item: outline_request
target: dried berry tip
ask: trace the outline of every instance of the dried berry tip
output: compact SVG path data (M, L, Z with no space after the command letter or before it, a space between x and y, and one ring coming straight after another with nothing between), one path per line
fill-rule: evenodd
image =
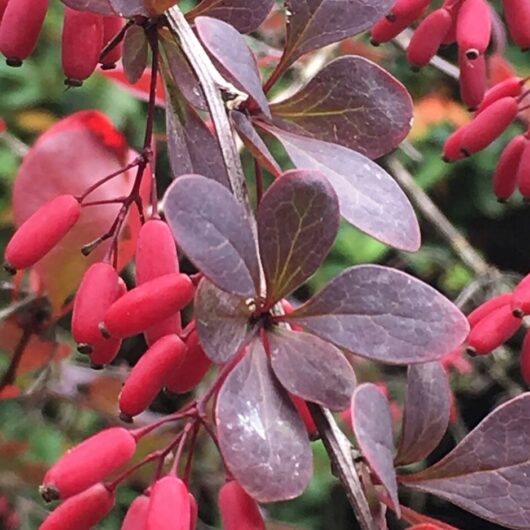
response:
M47 502L51 502L60 499L60 493L56 487L49 485L41 485L39 488L39 493L43 499Z
M21 60L17 58L7 58L6 60L6 64L11 67L21 67L23 63L22 60Z
M16 274L17 270L16 268L11 265L7 262L4 262L3 267L5 271L12 275Z
M84 355L89 355L92 353L93 349L91 345L84 343L80 343L79 345L78 343L77 350L78 352Z
M119 415L120 420L124 422L125 423L132 424L133 422L133 418L130 416L122 412L120 412Z

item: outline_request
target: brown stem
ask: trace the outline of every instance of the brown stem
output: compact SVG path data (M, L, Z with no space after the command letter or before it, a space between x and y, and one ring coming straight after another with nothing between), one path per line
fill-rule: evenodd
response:
M0 391L15 381L16 373L24 352L34 332L29 328L24 329L23 334L19 340L15 349L14 353L7 371L5 372L0 381Z

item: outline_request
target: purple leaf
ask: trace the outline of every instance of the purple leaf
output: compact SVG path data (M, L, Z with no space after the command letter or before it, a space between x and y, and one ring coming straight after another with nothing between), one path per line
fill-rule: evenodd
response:
M421 237L418 222L414 211L407 197L391 176L378 165L359 153L338 145L292 134L259 122L259 126L276 137L281 142L294 164L299 168L309 168L321 171L328 179L338 195L341 214L347 221L362 231L386 244L402 250L415 251L420 247Z
M274 375L261 342L255 340L250 346L247 354L227 377L218 395L215 414L220 446L226 465L234 477L251 496L260 502L271 502L291 499L300 495L308 484L312 475L312 453L304 425L294 406Z
M286 173L272 184L262 198L257 215L260 253L267 283L267 301L272 304L298 287L312 275L324 260L336 236L339 226L339 217L338 200L333 189L327 180L318 172L310 170L294 170Z
M405 465L421 461L425 458L436 448L446 431L449 423L450 409L450 389L447 375L441 364L436 362L408 366L407 389L400 445L396 459L396 465Z
M309 401L320 404L333 410L341 411L348 407L356 384L355 374L350 364L339 349L311 334L284 329L276 326L267 336L268 340L272 367L281 384L291 393Z
M141 77L147 65L148 53L148 42L143 28L135 25L128 29L124 37L122 61L125 75L127 79L131 84L135 84Z
M394 0L372 0L368 2L364 0L286 0L287 32L287 39L284 63L291 64L302 55L308 52L345 39L363 31L372 26L375 21L386 15L394 3Z
M365 265L349 268L335 278L315 296L294 312L283 319L301 325L315 334L341 348L371 359L398 365L438 360L461 344L467 336L469 329L467 319L456 306L430 286L403 272L382 266Z
M344 56L333 61L325 67L303 88L296 94L281 102L271 105L276 125L290 132L342 145L358 151L371 159L375 159L391 152L406 136L410 129L412 117L412 100L404 86L381 67L366 59L354 56Z
M200 39L206 48L213 57L219 68L238 88L249 95L268 118L272 118L267 99L263 90L260 76L255 58L242 36L233 26L215 18L205 17L197 17L194 22Z
M231 120L246 148L249 150L260 166L268 170L273 176L278 177L281 175L282 171L266 145L255 129L250 119L244 113L237 111L231 111L230 116Z
M265 20L269 14L274 4L274 0L202 0L200 4L187 13L186 17L190 20L192 20L199 16L208 16L223 20L236 28L241 33L245 34L256 30Z
M243 208L226 188L217 182L199 175L186 175L175 180L167 190L164 199L164 210L167 221L179 246L199 270L219 288L230 293L244 297L254 298L259 287L259 268L256 250L249 221Z
M244 301L239 297L220 290L207 280L203 278L199 284L195 296L195 305L194 305L196 325L202 347L209 358L217 364L223 364L233 358L240 350L249 332L249 319L251 314Z
M352 398L351 411L352 423L355 436L360 449L368 464L388 493L392 502L392 508L400 518L400 506L398 496L396 474L393 463L393 454L394 450L392 418L388 400L378 387L368 382L359 386L355 391Z
M491 413L446 456L433 466L413 475L399 477L401 482L411 487L437 495L489 521L514 529L530 529L530 506L528 494L530 487L530 393L525 393L501 405Z

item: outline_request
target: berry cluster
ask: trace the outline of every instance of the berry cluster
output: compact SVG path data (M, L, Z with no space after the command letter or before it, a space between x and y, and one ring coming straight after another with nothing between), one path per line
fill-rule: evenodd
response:
M524 323L524 317L530 314L530 274L521 280L512 292L499 295L489 300L478 307L467 316L471 329L466 343L468 353L475 355L487 355L510 339ZM523 379L530 385L530 334L527 330L524 338L520 358L520 366Z
M86 11L78 11L65 6L62 40L62 64L66 78L65 83L69 86L80 86L93 72L100 61L103 69L112 69L121 56L122 48L119 38L114 45L114 38L121 33L124 25L122 19L117 16L103 16ZM29 57L35 48L48 8L48 0L5 0L0 3L0 51L6 58L7 64L11 66L21 66L23 61Z
M434 10L423 19L417 27L407 49L407 59L414 68L420 68L428 64L440 47L456 43L458 47L458 59L460 71L460 87L462 99L470 109L476 109L483 99L487 85L485 53L492 38L492 8L486 0L446 0L440 8ZM430 4L432 0L398 0L389 14L373 26L371 34L372 43L376 45L390 41L410 25L420 19ZM523 49L530 47L530 0L503 0L503 7L507 26L514 42Z

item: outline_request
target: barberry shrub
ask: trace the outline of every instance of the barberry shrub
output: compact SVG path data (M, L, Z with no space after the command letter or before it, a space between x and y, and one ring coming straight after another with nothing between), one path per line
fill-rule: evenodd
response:
M6 318L17 338L11 363L1 380L3 398L18 394L21 362L35 340L44 342L71 314L71 339L98 369L115 362L125 339L143 334L147 346L124 379L112 419L138 425L106 427L67 451L44 475L40 489L43 500L60 502L39 527L45 529L93 528L113 510L117 489L151 463L156 466L123 517L122 529L193 530L200 527L201 496L194 496L200 437L210 437L219 453L218 513L225 530L263 530L269 503L294 499L305 491L313 475L313 443L320 438L362 529L386 528L386 510L418 529L455 528L400 504L401 487L435 495L486 520L514 529L529 528L530 393L523 393L497 407L445 456L433 463L432 456L447 431L453 405L446 360L464 352L486 356L517 333L530 311L530 279L524 278L513 290L483 304L466 318L443 294L406 272L388 266L365 264L346 268L301 303L290 303L325 261L336 240L342 220L391 248L412 253L420 248L420 230L413 207L392 176L376 160L395 150L410 132L413 102L405 87L387 71L364 57L343 54L322 67L303 87L270 98L293 65L318 50L368 30L374 45L389 41L423 16L431 2L419 0L284 1L285 39L272 71L263 84L252 41L244 36L261 28L276 3L272 0L203 0L185 13L174 0L65 0L61 59L68 87L79 87L96 69L111 70L122 57L116 78L147 100L143 144L135 151L107 117L97 110L78 111L50 127L26 154L13 187L13 214L17 228L5 251L5 269L13 275L13 306ZM455 161L485 149L513 123L524 109L525 80L515 76L486 91L488 48L498 22L487 0L448 0L421 20L406 53L415 69L428 65L442 45L457 44L462 99L476 112L472 120L449 137L442 153L446 161ZM0 49L11 66L20 66L36 45L49 2L9 0L0 4ZM518 186L524 197L530 196L528 134L515 137L501 158L494 177L495 194L505 201ZM385 383L371 380L362 368L369 362L407 368L406 393L399 434ZM527 47L529 0L503 3L508 29L518 46ZM165 107L165 137L171 182L156 163L156 105ZM156 414L148 409L162 392L172 396L186 393L172 412ZM331 411L342 412L350 425L357 453L340 429ZM528 333L521 352L521 375L530 380ZM242 150L254 163L247 180L241 161Z

